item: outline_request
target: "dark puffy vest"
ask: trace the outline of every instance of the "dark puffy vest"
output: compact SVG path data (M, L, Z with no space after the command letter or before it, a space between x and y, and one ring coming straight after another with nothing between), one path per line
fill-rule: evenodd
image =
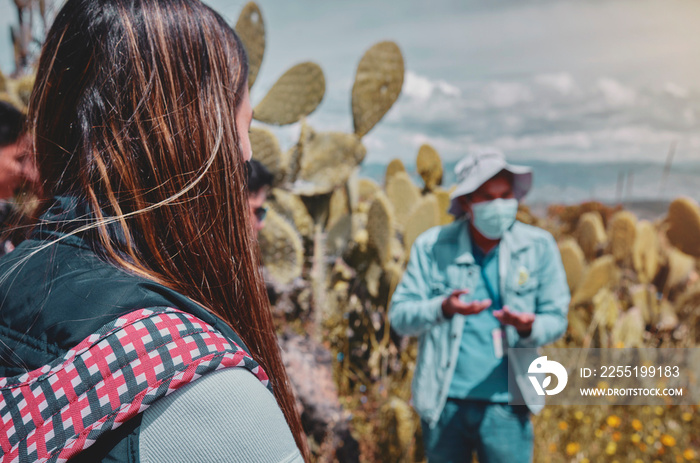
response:
M84 213L75 201L61 198L43 217L45 223L33 232L32 237L0 260L0 415L12 410L14 427L8 431L8 419L0 416L0 446L3 457L0 461L36 461L36 444L16 443L22 436L39 434L35 425L45 420L49 435L41 435L40 446L53 443L56 434L74 448L72 452L65 451L71 462L138 462L138 437L142 411L148 404L195 377L221 367L238 366L248 368L270 387L262 370L246 353L246 348L236 333L223 321L186 297L157 283L132 275L101 260L78 235L67 236L62 225ZM117 374L128 377L96 393L92 387L111 372L124 367L139 354L153 356L158 361L135 372L130 370ZM71 423L57 411L50 412L50 406L60 410L71 399L85 417L79 424L75 422L75 409ZM23 416L17 410L29 410L19 393L42 405ZM171 360L172 352L185 352L187 366ZM132 394L113 394L113 389L131 388ZM62 380L69 390L67 399L64 389L55 393ZM135 351L128 337L140 340ZM119 401L139 401L131 408ZM63 459L55 450L50 461ZM115 365L114 358L122 359L123 365ZM168 348L186 350L168 352ZM98 425L90 420L102 419Z

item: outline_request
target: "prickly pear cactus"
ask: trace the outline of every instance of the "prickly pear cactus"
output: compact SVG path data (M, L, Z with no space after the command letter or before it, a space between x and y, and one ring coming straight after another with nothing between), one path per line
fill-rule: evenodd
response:
M637 219L635 215L628 211L621 211L612 216L609 226L609 245L611 253L617 262L624 264L630 263L632 256L632 252L636 238L637 224Z
M340 219L350 213L349 206L349 200L346 188L341 187L334 191L331 196L329 206L327 226L329 229Z
M696 271L695 260L692 256L690 256L675 248L671 248L668 253L667 260L668 270L668 274L664 288L664 293L668 294L670 291L686 284L690 278L692 274Z
M352 92L352 108L355 133L360 137L366 135L386 113L395 102L400 94L404 77L404 61L399 47L393 42L379 42L373 46L364 54L358 66Z
M659 268L659 246L657 232L653 224L647 221L640 221L638 224L635 242L632 251L632 258L633 266L637 274L638 280L642 283L649 283L653 280L657 273Z
M377 193L382 191L380 186L372 180L367 178L355 178L349 183L351 200L353 211L357 211L360 204L369 203L373 200Z
M596 259L589 267L585 274L581 283L572 297L571 306L589 301L602 289L615 285L619 278L618 270L613 257L609 255L605 255Z
M314 222L307 209L303 201L297 196L287 191L277 188L273 188L271 192L271 197L269 202L273 209L295 227L298 232L304 237L311 239L313 235Z
M283 125L294 123L313 112L322 100L325 93L325 78L320 66L311 62L305 62L294 66L288 70L280 77L260 103L254 108L254 116L256 120L270 124Z
M303 196L310 196L329 193L344 185L365 157L366 150L356 135L337 132L325 132L317 133L307 126L302 132L298 146L300 155L299 164L299 171L294 186L294 191Z
M615 323L612 332L613 347L639 348L644 347L645 321L642 313L639 308L633 307L623 313Z
M397 223L402 231L414 207L420 202L421 198L420 192L407 173L398 172L390 178L390 180L386 186L386 193L393 207L395 214Z
M243 43L247 53L249 65L248 78L249 89L254 83L262 63L265 47L265 30L264 21L259 7L253 2L249 2L244 7L235 26L235 31Z
M390 462L394 462L409 461L410 454L410 450L412 446L417 425L415 416L410 406L402 400L396 397L391 397L379 410L379 415L380 425L378 431L379 435L378 438L381 455L379 461Z
M607 329L612 329L619 317L620 309L619 302L613 293L607 288L601 288L592 299L593 305L594 318Z
M442 183L443 169L441 158L435 149L431 146L427 144L423 144L419 149L416 161L416 167L419 174L422 178L424 182L424 191L432 191L434 188Z
M420 234L433 227L438 226L440 222L439 205L437 198L433 195L426 195L413 210L407 219L404 231L403 238L406 253L409 254L411 247L416 239Z
M367 222L368 244L375 250L380 263L383 264L390 261L391 254L391 239L393 235L394 225L394 221L391 204L383 193L377 193L368 211Z
M697 202L690 198L682 197L676 199L670 204L668 214L667 221L669 226L667 234L669 242L685 253L700 258L700 207Z
M438 187L432 192L435 196L438 202L439 211L440 219L440 225L446 225L454 221L454 216L448 212L451 203L449 191L443 189Z
M638 308L642 315L645 324L654 324L658 320L659 314L659 306L656 288L651 285L640 284L632 287L629 289L632 306L634 308Z
M262 254L263 262L269 274L279 284L286 285L301 275L304 262L304 253L302 240L293 226L272 209L268 213L265 226L259 234L259 243Z
M385 173L385 181L385 186L391 176L398 172L406 172L406 169L403 163L400 159L392 159L387 166Z
M281 151L277 138L272 132L267 129L259 127L251 127L249 133L253 154L253 158L261 162L274 176L274 184L279 185L283 183L286 173L286 163Z
M573 238L568 238L559 243L559 249L564 268L566 273L568 286L572 294L574 293L583 279L584 274L586 270L586 263L584 254L577 242Z
M337 257L342 255L352 238L352 220L349 215L345 215L334 222L327 232L326 241L326 248L329 256Z
M604 247L607 241L607 237L601 216L597 211L583 213L579 220L577 229L578 241L584 254L589 261L595 258Z

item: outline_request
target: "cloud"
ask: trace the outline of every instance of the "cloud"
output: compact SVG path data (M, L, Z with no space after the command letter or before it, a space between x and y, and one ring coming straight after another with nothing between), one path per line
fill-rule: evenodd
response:
M443 80L431 80L424 76L419 75L411 71L407 71L405 77L402 92L409 97L422 101L426 101L437 94L450 97L461 97L461 92L459 88Z
M636 102L637 98L637 92L633 89L625 86L616 80L606 77L598 80L597 85L598 90L600 91L608 104L613 107L630 106Z
M664 86L664 91L670 95L676 98L683 99L688 97L689 93L688 89L684 88L685 87L680 86L673 82L667 82Z
M545 87L553 89L562 95L569 95L574 92L577 88L576 82L571 74L564 72L559 73L542 74L535 77L535 82Z
M491 82L486 89L486 96L491 105L498 108L508 108L523 103L533 101L533 95L529 87L521 83L513 82Z

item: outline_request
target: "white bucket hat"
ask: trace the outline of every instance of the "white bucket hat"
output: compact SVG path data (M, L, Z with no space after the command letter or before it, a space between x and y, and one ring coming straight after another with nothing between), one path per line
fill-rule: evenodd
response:
M495 148L483 148L467 156L456 165L455 172L458 184L455 190L450 196L451 201L449 212L457 218L465 214L456 198L472 193L490 179L502 171L509 171L513 176L513 191L515 198L519 200L527 194L532 184L532 169L528 167L508 164L503 153Z

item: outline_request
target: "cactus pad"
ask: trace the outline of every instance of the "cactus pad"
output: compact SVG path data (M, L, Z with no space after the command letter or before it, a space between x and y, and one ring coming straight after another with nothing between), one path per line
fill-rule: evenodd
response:
M275 186L281 184L284 180L286 173L286 160L283 156L276 136L270 131L261 127L251 127L249 133L253 154L253 158L259 161L273 174Z
M659 246L657 232L653 225L647 221L642 221L638 223L635 242L632 251L632 260L633 266L641 283L650 283L656 275L659 268Z
M259 234L259 243L262 254L263 262L268 273L278 284L287 285L301 275L304 261L304 253L302 240L293 226L272 209L268 213L265 226Z
M386 193L393 206L398 225L403 229L413 209L421 201L421 195L419 189L412 181L407 173L398 172L390 178L390 180L386 186Z
M299 171L294 186L295 192L304 196L309 196L328 193L345 184L354 171L364 158L366 150L355 135L337 132L325 132L317 133L309 127L303 131L297 148L301 153L299 161Z
M450 197L450 193L445 190L440 188L436 188L432 193L436 196L438 203L440 218L440 225L445 225L453 222L455 217L448 212L451 202Z
M393 175L398 172L406 172L406 169L403 163L400 159L392 159L387 166L385 173L385 184L387 183L389 178Z
M383 264L390 260L391 252L391 239L394 231L392 208L390 203L384 194L378 193L372 202L368 212L367 223L368 242L369 246L375 249L380 263Z
M263 18L259 7L253 2L249 2L244 7L235 26L235 31L243 43L246 50L249 63L248 81L249 89L254 83L262 63L265 47L265 27Z
M328 229L332 228L336 221L350 213L348 196L346 188L342 187L335 190L332 194L330 199L327 224Z
M577 229L578 241L584 254L589 261L595 258L607 242L607 237L601 216L597 211L583 213L579 220Z
M618 270L615 265L614 257L607 255L598 258L591 264L585 274L581 283L572 297L571 306L590 301L601 289L609 287L615 284L619 280Z
M352 108L355 133L360 137L366 135L386 113L395 102L400 94L404 77L404 62L400 49L395 43L387 41L378 43L373 46L364 54L358 66L352 92Z
M404 231L403 238L406 254L409 254L411 247L416 239L420 234L433 227L438 226L440 222L439 205L437 198L433 195L426 195L412 211L407 220Z
M314 223L303 201L297 196L287 191L277 188L273 188L271 196L270 204L275 211L295 226L296 230L304 237L311 239L313 235Z
M609 225L609 244L611 253L617 262L625 264L630 262L635 241L637 228L637 219L635 215L628 211L621 211L614 214Z
M270 124L283 125L294 123L313 112L322 100L325 93L325 78L320 66L311 62L306 62L296 65L289 69L280 77L260 103L254 108L254 116L256 120Z
M423 179L426 191L432 191L434 188L442 183L443 169L441 158L435 149L431 146L427 144L423 144L420 148L416 160L416 167L419 174Z
M575 291L581 282L586 269L586 263L584 254L577 242L573 238L569 238L562 241L559 245L559 250L567 278L567 283L572 294Z
M667 219L669 226L667 233L670 243L685 253L700 258L700 208L697 202L690 198L682 197L673 201L670 205Z

